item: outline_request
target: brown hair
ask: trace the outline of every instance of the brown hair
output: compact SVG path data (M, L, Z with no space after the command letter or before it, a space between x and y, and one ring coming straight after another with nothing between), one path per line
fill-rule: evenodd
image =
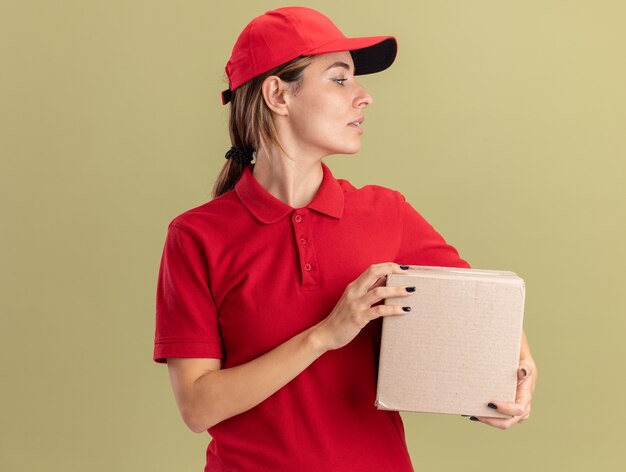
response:
M280 146L271 113L265 102L262 93L262 84L267 77L274 75L286 82L293 83L295 94L302 81L302 72L313 60L312 56L303 57L301 56L250 80L232 92L229 114L229 130L232 146L239 149L252 149L256 152L262 144ZM216 198L226 192L232 190L240 179L245 167L234 159L230 158L224 165L213 187L213 198Z

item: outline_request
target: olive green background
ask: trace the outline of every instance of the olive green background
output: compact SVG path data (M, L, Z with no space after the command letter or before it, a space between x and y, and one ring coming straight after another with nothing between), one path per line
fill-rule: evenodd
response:
M1 1L0 6L0 198L2 221L0 252L1 318L0 471L201 471L209 436L188 431L178 415L165 367L152 362L155 286L167 224L176 214L206 201L229 144L219 93L226 86L223 69L238 33L253 16L287 3L259 1ZM626 187L626 5L620 1L482 1L346 1L301 2L327 13L348 36L394 34L400 43L398 59L390 70L361 80L375 99L367 114L362 152L353 156L333 156L326 160L337 177L347 178L358 186L375 183L397 189L477 268L514 270L527 281L526 329L540 373L530 421L504 432L451 415L403 414L410 451L416 470L521 471L613 471L626 461L623 400L626 393L624 376Z

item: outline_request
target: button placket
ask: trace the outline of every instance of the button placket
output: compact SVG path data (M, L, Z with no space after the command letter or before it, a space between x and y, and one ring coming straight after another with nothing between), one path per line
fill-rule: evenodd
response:
M292 218L295 240L298 249L300 270L303 289L310 288L315 288L319 285L317 267L313 246L311 243L311 228L310 224L311 220L311 214L296 212Z

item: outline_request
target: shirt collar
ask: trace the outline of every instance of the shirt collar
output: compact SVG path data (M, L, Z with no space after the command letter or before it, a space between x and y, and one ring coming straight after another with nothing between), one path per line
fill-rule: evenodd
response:
M278 220L295 209L268 193L257 181L252 174L253 164L245 167L241 178L235 186L235 190L241 201L258 220L264 223L269 224ZM322 161L323 178L320 186L314 198L305 208L311 209L335 218L342 218L344 203L344 194L339 182L335 179L328 167Z

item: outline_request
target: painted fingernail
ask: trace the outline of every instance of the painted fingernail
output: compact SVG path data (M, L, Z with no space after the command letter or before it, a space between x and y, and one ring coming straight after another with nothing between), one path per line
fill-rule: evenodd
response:
M527 375L527 371L523 368L522 367L521 372L523 377L526 377Z
M409 306L404 306L402 307L403 311L407 312L411 311L411 307Z
M411 286L409 287L405 287L405 290L408 292L415 292L416 288L415 286Z
M409 268L409 266L407 265L400 265L400 268L403 270L408 270Z
M479 419L478 418L474 416L470 416L470 420L473 421L479 421Z
M497 406L493 403L489 402L487 406L490 408L495 409L497 409Z

